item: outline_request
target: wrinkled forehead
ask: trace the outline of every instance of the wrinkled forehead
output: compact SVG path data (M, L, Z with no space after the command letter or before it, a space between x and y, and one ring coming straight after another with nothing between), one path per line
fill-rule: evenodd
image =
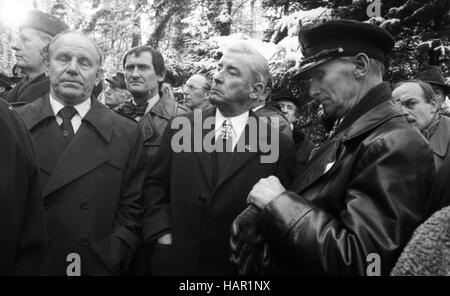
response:
M424 100L424 93L422 89L419 84L412 82L407 82L398 86L393 90L392 95L394 99L398 101L398 100L403 101L412 98L420 99Z
M71 52L85 55L90 56L98 62L100 61L100 57L95 45L93 44L91 40L84 36L79 34L73 33L69 33L62 36L57 39L53 44L51 50L52 54L63 51L67 52Z
M252 54L241 52L227 51L229 52L225 52L221 59L219 63L223 65L227 65L243 69L250 67L254 61Z

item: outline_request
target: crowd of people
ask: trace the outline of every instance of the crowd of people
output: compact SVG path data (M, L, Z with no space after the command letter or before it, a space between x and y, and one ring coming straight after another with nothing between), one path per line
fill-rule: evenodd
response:
M83 33L74 31L53 15L31 10L13 47L23 77L10 89L0 93L0 127L2 138L0 149L0 204L0 275L68 275L69 256L76 253L80 260L77 275L387 275L450 275L450 193L445 180L450 168L450 117L443 106L450 89L437 66L416 75L416 79L391 84L383 80L385 59L396 42L388 32L374 25L352 20L333 20L300 30L299 39L304 57L293 80L309 80L309 95L322 104L331 136L319 147L315 147L297 128L301 102L285 88L273 93L268 61L246 42L226 46L213 77L200 73L192 75L183 86L183 102L175 100L162 52L149 46L132 47L123 57L122 69L103 82L102 53L94 42ZM375 268L370 259L374 254L380 259Z

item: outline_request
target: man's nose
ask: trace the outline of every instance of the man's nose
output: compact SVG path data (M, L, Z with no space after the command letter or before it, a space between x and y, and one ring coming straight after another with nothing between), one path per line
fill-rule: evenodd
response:
M310 84L309 91L309 96L312 98L316 98L320 92L318 87L316 83L312 81Z
M78 73L77 62L76 58L74 57L69 63L67 67L67 71L73 74L74 74Z
M222 73L222 71L216 71L213 76L212 78L213 80L213 84L216 83L216 84L221 83L223 82Z
M131 73L131 77L134 78L136 78L140 76L140 74L137 67L134 67Z
M16 51L20 51L21 47L21 45L19 41L17 39L12 46L12 49Z

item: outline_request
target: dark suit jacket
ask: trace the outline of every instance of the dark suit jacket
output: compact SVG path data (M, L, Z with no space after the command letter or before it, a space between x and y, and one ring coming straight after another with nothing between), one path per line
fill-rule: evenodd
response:
M39 172L31 138L25 125L19 116L4 100L0 99L0 221L0 275L16 274L21 275L36 275L45 254L47 243L44 220L44 212L40 193Z
M68 264L65 259L69 253L78 253L81 258L81 271L83 275L116 275L125 272L133 258L141 233L141 192L145 171L145 156L142 135L136 123L93 100L91 108L84 118L79 129L65 150L61 148L64 140L61 135L51 108L48 95L18 109L32 134L38 156L47 226L50 243L49 251L44 264L43 273L50 274L65 275Z
M49 93L50 89L50 84L49 79L44 73L30 81L21 80L13 89L8 92L3 94L6 100L11 104L18 106L26 104L32 102L37 99Z
M262 178L272 175L278 176L287 187L290 183L295 164L294 143L284 135L279 134L279 157L275 163L260 163L261 151L234 152L227 169L220 178L215 178L214 161L214 154L203 149L199 152L174 152L170 142L178 135L179 127L172 127L170 122L163 136L160 149L155 159L144 190L144 240L150 242L168 231L173 234L173 244L167 248L165 263L169 269L168 273L175 275L224 275L237 274L229 259L231 254L229 244L230 230L233 220L246 206L246 198L254 184ZM210 132L214 135L214 127L201 130L206 117L215 117L215 108L195 111L201 113L203 120L194 121L194 112L176 117L172 120L183 118L185 125L193 128L188 131L191 141L189 145L192 149L194 136L201 140ZM262 120L263 125L274 130L266 120ZM266 140L260 133L259 144ZM242 135L240 141L248 141L248 137ZM245 135L249 135L247 124ZM165 248L157 244L157 248Z

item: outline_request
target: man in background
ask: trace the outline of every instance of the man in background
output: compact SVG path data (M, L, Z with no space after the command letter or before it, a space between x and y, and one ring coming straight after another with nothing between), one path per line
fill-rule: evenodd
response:
M66 24L53 16L36 10L32 10L27 15L24 23L21 24L18 39L12 48L14 49L17 62L17 67L21 68L26 75L13 89L2 95L9 103L17 106L29 103L49 92L50 87L49 80L45 73L46 68L44 52L43 50L50 42L53 36L69 29Z
M211 106L209 98L209 94L211 87L211 83L209 79L205 75L201 74L195 74L189 78L186 82L183 88L184 101L185 105L189 107L191 110L198 109L202 109L207 108Z
M105 92L105 103L109 108L114 109L118 109L126 100L130 98L131 95L127 89L123 72L117 72L113 77L105 79L109 84Z

